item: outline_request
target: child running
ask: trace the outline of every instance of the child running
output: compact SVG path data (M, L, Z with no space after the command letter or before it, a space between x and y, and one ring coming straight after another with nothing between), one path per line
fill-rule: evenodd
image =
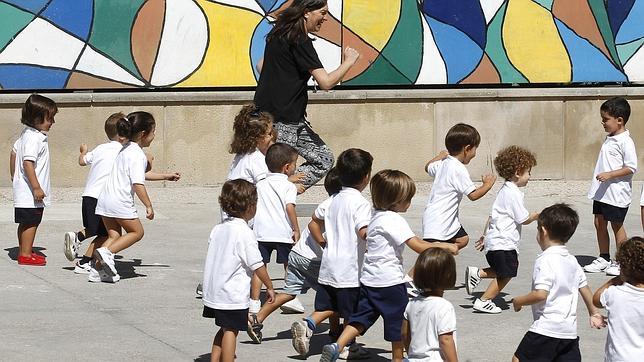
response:
M403 253L405 244L418 254L431 247L440 247L436 244L425 242L416 236L406 221L399 213L406 212L416 191L415 183L408 175L400 171L387 169L378 172L371 179L370 187L374 210L367 229L367 250L365 254L360 277L360 291L356 310L348 321L342 333L336 342L323 347L321 361L336 361L345 346L359 335L364 335L381 315L384 320L384 339L392 343L392 361L401 362L403 357L403 346L401 330L405 308L408 300L405 284L405 272L403 266Z
M621 269L621 275L613 278L600 287L593 296L593 304L599 308L606 308L608 315L608 332L605 347L605 361L609 362L626 361L636 361L640 359L644 350L644 298L644 237L633 237L624 242L617 252L616 257Z
M465 166L476 156L476 152L481 140L480 135L475 128L467 124L459 123L450 128L445 138L445 145L448 151L442 151L425 165L425 170L434 180L429 199L423 215L422 223L423 239L430 242L441 242L454 243L458 246L459 250L465 247L469 241L469 237L459 221L459 205L463 195L467 195L470 200L474 201L480 199L491 189L497 177L491 174L482 176L483 185L477 188L472 181Z
M600 108L601 121L604 129L608 134L601 147L593 175L591 186L588 193L588 198L593 200L593 213L599 251L599 256L590 264L585 266L584 270L591 273L604 272L608 275L615 276L620 275L618 264L610 259L610 239L608 231L609 221L614 235L617 250L627 236L623 223L631 202L632 192L632 178L637 169L637 158L635 145L626 127L631 111L630 106L624 97L615 97L604 102Z
M536 166L536 159L533 153L518 146L509 146L499 152L493 163L498 173L505 181L496 198L486 225L484 234L480 240L485 251L485 257L489 264L488 268L481 269L471 266L466 267L465 280L467 294L471 295L483 277L493 279L486 290L480 298L475 298L473 305L474 311L494 314L501 313L501 309L492 301L517 274L519 246L522 225L527 225L536 220L539 214L528 212L524 205L524 194L518 189L526 186L530 177L532 167Z
M247 222L254 217L257 205L257 191L253 184L242 179L237 179L224 182L219 200L220 205L229 217L213 228L210 234L208 250L204 269L203 290L203 317L215 319L215 324L220 327L212 342L211 361L231 362L235 361L236 339L239 331L246 329L249 304L249 295L251 275L256 275L267 288L267 303L273 303L274 295L272 283L262 259L254 234Z
M21 123L26 126L14 144L10 156L10 173L13 187L14 215L15 221L18 225L17 233L19 248L17 260L19 265L42 266L46 265L46 256L33 252L33 245L37 230L42 220L44 208L50 205L50 162L48 142L48 133L51 127L56 122L54 118L58 110L54 101L46 97L37 94L33 94L28 97L22 109Z
M454 308L450 302L443 298L444 290L454 287L456 279L456 265L454 257L445 250L437 249L429 249L420 254L414 266L414 283L420 292L419 296L410 300L405 310L402 329L403 339L408 356L407 360L411 362L431 361L457 362L456 335L456 317Z
M544 209L539 215L537 225L537 241L543 252L536 257L532 281L532 291L526 295L515 297L512 301L514 309L518 313L525 305L531 305L534 322L520 343L513 357L513 361L581 361L577 331L577 323L576 312L579 292L590 315L590 327L597 328L603 327L603 320L592 303L592 293L587 284L586 277L574 256L569 253L566 244L575 231L579 221L577 212L565 204L556 204Z
M98 200L95 213L101 216L108 233L108 239L104 242L102 247L96 249L93 255L95 260L101 264L90 269L88 280L92 282L117 282L121 279L114 264L114 254L126 249L136 243L143 237L144 231L134 204L134 193L146 208L146 217L150 220L154 219L154 210L144 184L148 160L142 148L150 146L155 136L156 125L153 116L146 112L133 112L123 119L117 121L117 134L126 140L121 151L116 158L112 171L106 181ZM121 236L121 229L125 229L125 233Z

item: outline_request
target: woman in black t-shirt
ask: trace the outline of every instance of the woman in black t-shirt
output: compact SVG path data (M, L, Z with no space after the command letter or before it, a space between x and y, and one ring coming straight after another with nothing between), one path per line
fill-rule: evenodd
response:
M307 93L307 83L312 75L322 89L329 90L339 83L342 78L359 57L357 51L348 47L344 50L344 59L338 68L329 73L324 69L308 34L318 32L328 16L327 0L294 0L292 4L278 15L273 28L268 34L264 56L258 65L260 76L254 99L255 103L260 110L270 112L275 118L274 124L278 134L278 142L286 143L294 147L305 161L297 170L303 174L301 181L306 189L321 179L332 166L334 161L332 152L314 131L306 119Z

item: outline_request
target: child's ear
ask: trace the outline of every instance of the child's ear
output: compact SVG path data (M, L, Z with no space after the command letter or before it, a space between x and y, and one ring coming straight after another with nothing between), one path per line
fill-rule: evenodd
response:
M619 123L623 126L625 123L623 117L617 117L616 119L618 123Z

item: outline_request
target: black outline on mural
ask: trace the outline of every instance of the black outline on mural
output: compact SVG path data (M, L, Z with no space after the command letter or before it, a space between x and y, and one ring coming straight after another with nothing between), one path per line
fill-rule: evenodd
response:
M570 65L570 77L568 81L564 82L565 83L570 83L573 81L574 73L574 67L568 48L567 48L560 31L556 23L555 19L557 20L552 12L550 10L551 20L552 18L552 23L557 32L559 40L560 40L563 47L567 56L567 59Z
M602 39L603 44L606 48L610 55L610 52L608 44L606 44L606 40L605 40L602 32L597 22L598 21L594 11L592 7L588 2L588 6L593 17L595 25L596 25ZM606 8L605 7L606 13L606 15L609 22L609 29L613 38L613 41L615 45L615 48L617 47L617 43L615 41L615 33L614 35L612 29L610 26L610 20L608 17L608 12ZM621 59L619 59L619 54L616 49L615 49L615 50L617 54L617 61L620 63L615 65L617 65L619 70L623 72L626 75L623 70L623 65ZM614 64L615 64L615 60L611 59L609 60Z
M640 41L642 41L642 42L636 49L628 58L624 64L624 65L628 64L628 63L633 56L641 50L644 45L644 37L640 37L642 38L639 38L630 42L626 43L618 44L621 45L625 45Z
M485 49L487 46L487 22L482 7L479 2L480 16L481 14L485 23L485 47L481 49L482 51L481 56L476 64L470 72L455 84L460 84L466 79L472 75L478 68L483 60L487 55ZM474 39L470 37L475 44L480 48L480 46ZM495 67L496 72L499 77L499 81L501 79L500 75ZM455 27L457 29L461 31L462 33L468 35L464 31ZM488 60L493 64L491 60L488 55Z
M483 54L489 58L490 63L494 69L499 78L499 84L503 84L502 76L497 66L492 60L492 59L489 55L486 50L488 45L488 35L489 25L496 17L502 7L507 4L507 0L503 0L490 19L488 23L486 18L486 45L484 50L483 48ZM485 14L481 6L481 10L484 14L485 19ZM506 57L507 59L507 52ZM493 84L495 83L490 83Z
M167 0L163 4L164 6L163 11L163 15L161 21L161 28L155 53L153 62L151 66L149 78L147 81L148 85L151 86L151 82L154 75L154 73L160 50L165 28L165 24L167 12ZM139 15L145 3L144 3L142 7L138 9L134 19L133 24L132 31L134 30L134 26ZM135 59L134 63L138 71L143 78L143 74L138 66ZM133 45L131 41L131 51L134 59L133 50Z

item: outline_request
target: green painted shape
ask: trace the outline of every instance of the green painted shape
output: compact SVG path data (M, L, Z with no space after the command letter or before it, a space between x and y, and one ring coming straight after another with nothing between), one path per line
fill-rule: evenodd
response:
M401 12L399 21L394 31L387 44L381 53L392 64L412 83L416 81L422 65L422 36L423 32L421 20L417 5L417 0L403 0L401 4Z
M620 60L614 40L614 36L610 24L604 0L588 0L592 12L595 18L596 22L606 46L612 58L613 62L617 65L619 69L623 69L623 64Z
M554 0L532 0L535 2L539 4L543 7L550 11L552 10L552 7Z
M640 48L644 42L644 38L641 38L634 41L628 43L622 44L617 44L617 51L622 64L626 64L630 59Z
M131 50L131 31L134 21L136 15L145 0L111 0L107 1L94 1L94 17L89 42L94 48L98 49L135 75L142 78L135 65Z
M396 69L381 55L376 58L376 59L363 73L352 79L341 84L350 85L407 85L413 83Z
M507 2L500 7L497 13L488 26L487 35L487 41L485 51L497 70L501 78L501 83L530 83L513 65L508 58L503 44L502 33L502 28L507 6Z
M0 27L0 49L4 49L7 44L12 41L15 36L31 22L35 16L34 15L2 2L0 2L0 14L2 24Z

